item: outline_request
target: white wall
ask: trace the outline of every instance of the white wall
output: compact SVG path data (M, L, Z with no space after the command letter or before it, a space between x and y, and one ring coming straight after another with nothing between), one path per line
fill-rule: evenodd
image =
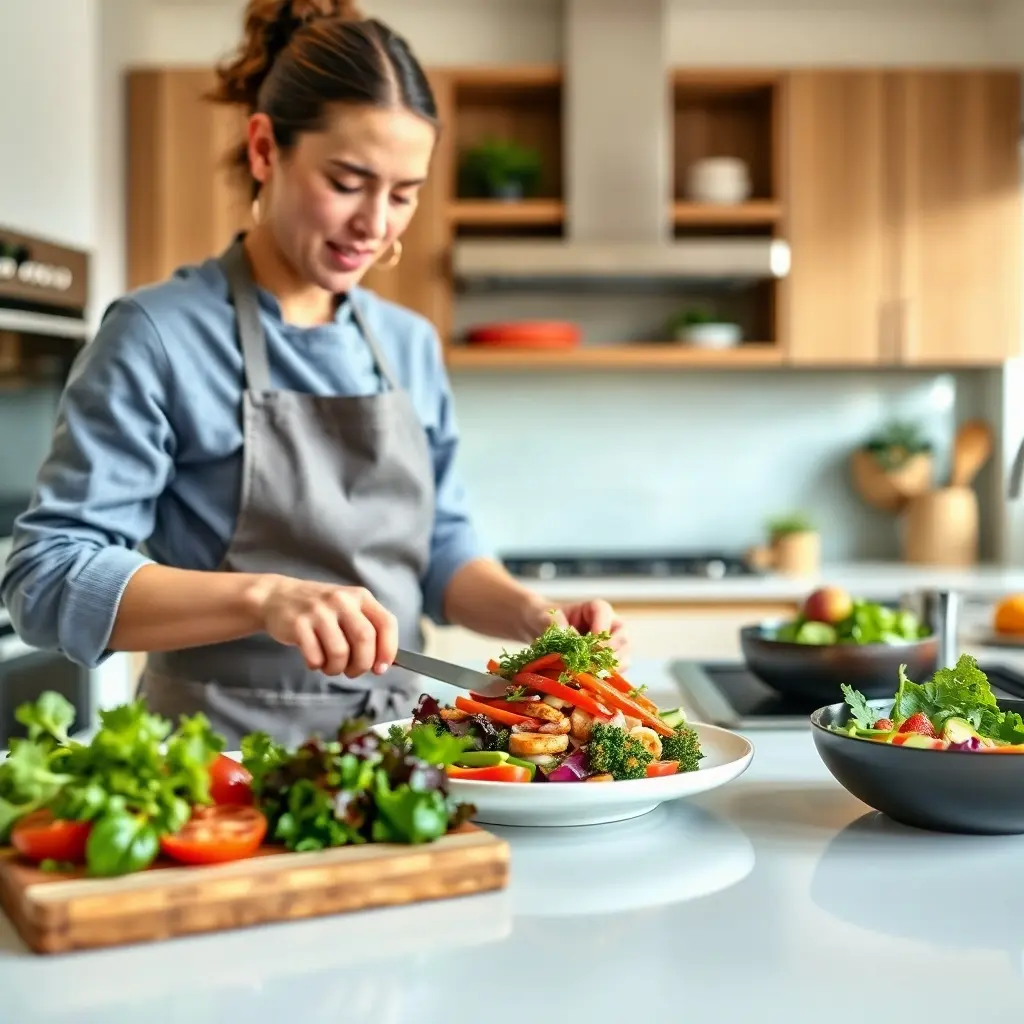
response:
M95 203L98 48L98 0L50 0L36 4L5 0L0 7L0 225L50 237L70 245L91 247L95 241L97 208Z

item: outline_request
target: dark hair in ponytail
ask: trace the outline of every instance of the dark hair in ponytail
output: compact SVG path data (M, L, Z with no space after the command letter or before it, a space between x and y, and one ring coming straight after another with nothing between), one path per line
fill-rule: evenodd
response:
M378 20L362 20L353 0L248 0L243 40L235 54L217 68L218 85L208 97L215 102L243 106L249 114L260 112L269 116L277 145L285 151L293 147L300 133L320 130L324 126L325 108L332 103L362 104L380 107L401 106L437 125L436 104L427 77L404 39ZM232 162L241 172L248 173L247 147L243 144L232 156ZM254 195L259 183L253 182Z

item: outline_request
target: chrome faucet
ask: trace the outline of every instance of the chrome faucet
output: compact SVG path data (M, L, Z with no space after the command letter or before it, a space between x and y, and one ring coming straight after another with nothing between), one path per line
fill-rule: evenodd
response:
M1008 499L1015 500L1021 496L1022 488L1022 484L1024 484L1024 441L1023 439L1016 453L1008 481Z
M933 590L928 589L904 595L900 603L915 613L922 623L928 626L933 634L938 637L938 669L954 667L958 659L958 637L960 601L958 592L947 590Z

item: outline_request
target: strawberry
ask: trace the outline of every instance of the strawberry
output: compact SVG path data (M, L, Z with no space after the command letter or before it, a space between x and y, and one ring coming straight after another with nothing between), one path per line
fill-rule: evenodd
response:
M880 718L873 724L873 730L892 731L894 728L894 722L888 718Z
M901 724L898 731L902 733L914 732L926 736L934 738L937 735L931 722L925 714L918 712L913 715Z

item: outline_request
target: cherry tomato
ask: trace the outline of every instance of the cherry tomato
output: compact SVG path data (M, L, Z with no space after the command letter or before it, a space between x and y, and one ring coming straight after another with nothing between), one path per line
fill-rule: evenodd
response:
M55 819L49 810L39 810L28 815L15 825L11 834L11 844L25 859L38 863L47 859L71 863L84 863L86 845L93 823Z
M493 766L465 768L453 765L447 767L448 777L470 781L507 782L527 783L531 781L531 775L528 769L517 765L507 764Z
M251 787L252 776L240 763L223 754L218 754L209 769L210 781L210 795L215 804L249 806L253 804L253 795Z
M677 759L670 761L655 761L650 763L647 768L646 773L647 777L660 777L672 775L677 773L679 763Z
M161 849L165 855L180 862L190 864L211 864L246 858L255 853L265 837L268 824L263 814L255 808L229 805L197 807L184 827L176 833L161 837Z

